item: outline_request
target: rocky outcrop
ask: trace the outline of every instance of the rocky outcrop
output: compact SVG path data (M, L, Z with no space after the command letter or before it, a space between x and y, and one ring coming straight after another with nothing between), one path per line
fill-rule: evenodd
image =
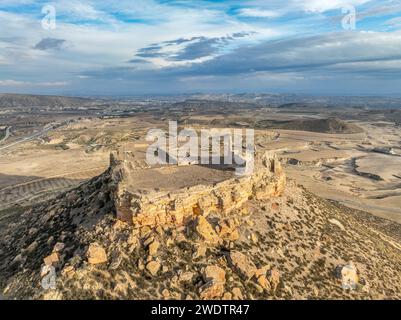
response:
M183 225L197 216L206 216L211 212L218 212L222 215L228 215L234 210L240 208L249 198L264 199L280 196L285 189L286 177L277 158L271 154L266 154L256 160L255 171L252 175L240 178L236 177L214 184L206 185L196 185L183 189L171 191L162 191L150 190L145 193L141 190L133 190L130 176L130 172L136 169L129 160L117 153L111 155L111 167L113 175L118 182L115 197L115 202L117 217L121 220L137 227L146 226L179 226ZM201 227L205 226L204 221L200 220ZM210 231L208 237L215 238ZM208 239L213 241L216 239Z
M139 170L146 179L148 173L155 173L127 155L112 154L110 167L104 174L49 202L37 206L19 216L17 221L0 232L0 290L8 298L69 299L307 299L315 297L324 299L363 298L400 298L400 259L399 248L372 227L369 220L359 218L307 192L290 180L286 185L284 173L275 157L268 154L256 159L254 175L242 178L217 174L220 180L214 183L195 184L184 187L154 190L142 186L154 186L153 181L140 184L136 179ZM189 169L208 174L208 169L199 171L196 167ZM174 166L172 172L181 173L180 168ZM205 180L207 176L195 181Z
M40 271L43 266L54 266L57 270L73 257L73 263L69 262L73 266L87 260L85 254L93 241L87 237L88 233L99 225L102 220L109 214L114 214L114 204L113 197L115 190L115 181L111 179L111 170L108 170L101 175L92 179L76 188L43 203L37 205L16 216L16 220L0 229L0 287L4 287L15 275L21 273L28 283L37 284L41 282ZM25 297L31 294L32 287L27 285L21 287L16 280L8 289L8 295L18 294ZM60 243L64 243L64 247Z

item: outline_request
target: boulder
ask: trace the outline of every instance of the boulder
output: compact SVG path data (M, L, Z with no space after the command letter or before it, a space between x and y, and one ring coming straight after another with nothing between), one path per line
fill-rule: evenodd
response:
M41 278L42 278L51 272L52 268L52 266L50 265L44 265L41 269L41 275L40 273Z
M166 241L166 246L169 247L173 245L174 244L174 240L170 238L169 237Z
M233 300L242 300L244 299L241 289L237 287L236 287L234 288L233 288L232 292L232 296Z
M226 281L225 275L226 275L224 270L218 266L213 265L211 266L207 266L202 273L203 279L207 283L200 288L200 298L207 300L221 298L225 292L224 285Z
M269 279L270 284L273 292L275 292L277 289L280 283L280 273L277 268L273 268L270 272Z
M232 300L232 294L229 292L225 292L222 298L222 300Z
M261 268L256 270L255 275L256 278L260 277L261 275L266 276L267 273L270 269L271 268L270 265L266 265Z
M343 231L345 231L345 228L341 222L335 219L331 219L327 220L330 221L328 222L336 226L342 230Z
M92 243L89 247L87 253L88 262L93 265L100 264L107 262L107 256L106 252L103 247L96 243Z
M179 281L182 282L192 282L193 279L195 275L195 273L191 272L186 272L182 273L179 277Z
M269 281L268 280L265 275L262 275L258 277L257 282L260 287L264 290L268 292L271 290L271 285Z
M157 275L157 274L159 270L161 265L159 261L150 261L146 266L146 268L150 273L153 276Z
M75 273L75 268L72 266L66 266L61 272L62 276L68 277L72 277Z
M53 249L53 252L60 252L65 248L65 244L61 242L57 242L59 243L56 243Z
M154 256L156 256L159 248L160 247L160 243L156 240L154 240L149 246L149 255Z
M204 285L200 288L200 295L201 299L205 300L209 300L213 299L220 298L222 297L225 291L223 283L217 282L215 280L211 280Z
M155 241L155 238L152 236L149 237L143 241L143 245L146 247L148 247L151 243Z
M139 259L137 265L138 269L141 271L142 271L146 268L145 267L144 263L142 259Z
M231 265L240 275L242 277L247 280L251 279L254 275L257 269L254 263L245 255L240 252L236 251L232 251L229 257L229 261Z
M230 221L220 223L219 226L219 232L218 234L220 238L229 240L230 241L235 241L239 239L239 233L233 220L228 220Z
M202 245L204 244L199 244L196 248L196 250L194 254L193 253L193 258L195 259L203 257L206 255L206 250L207 250L206 246Z
M59 262L59 258L58 253L55 252L48 256L44 258L44 264L48 266L50 266Z
M176 234L175 238L175 242L177 243L181 243L186 241L186 238L184 234L180 232Z
M352 262L346 265L341 265L337 266L335 271L336 275L336 277L342 281L342 286L344 289L355 290L357 287L359 281L358 272L356 267Z
M217 234L214 230L212 226L207 220L204 216L199 216L197 220L196 229L196 230L201 237L208 242L215 243L219 242L219 238Z
M212 266L208 266L204 269L203 273L203 277L206 283L207 282L213 280L217 283L222 283L223 285L226 281L226 277L225 279L226 273L222 268L221 268L217 266L213 265Z
M163 298L165 299L169 299L171 296L170 292L166 289L165 288L162 292Z
M29 254L35 251L38 247L38 243L39 242L35 241L33 242L24 250L24 254Z

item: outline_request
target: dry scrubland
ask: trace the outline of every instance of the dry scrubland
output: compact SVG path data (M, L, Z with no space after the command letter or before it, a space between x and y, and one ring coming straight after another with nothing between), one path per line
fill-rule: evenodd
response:
M26 212L2 232L4 240L0 244L2 264L0 271L4 294L11 298L34 297L44 299L222 299L367 299L400 298L400 238L399 229L386 228L386 221L378 218L372 220L314 196L291 180L286 183L286 178L277 159L265 157L258 165L257 173L248 178L243 178L232 184L221 181L225 188L218 188L219 184L197 186L195 194L191 188L178 189L173 196L170 186L155 190L136 189L134 182L129 180L136 171L147 170L113 160L109 171L61 197ZM57 271L57 290L42 290L38 285L45 265L54 265ZM353 274L342 273L344 266L352 267ZM343 289L343 283L352 285L352 290ZM125 202L128 191L134 201ZM181 175L187 176L185 167ZM129 212L131 220L127 219L127 208Z
M0 144L0 284L4 297L12 298L70 299L101 298L154 299L376 299L401 298L401 254L401 131L397 123L389 120L384 112L380 121L373 121L368 111L309 109L256 107L247 103L221 103L192 101L156 106L140 102L134 112L125 105L100 108L86 101L76 101L78 109L73 109L67 100L58 100L60 108L47 107L24 114L17 106L3 111L1 128L11 127L10 136ZM167 119L178 120L181 127L256 128L255 143L259 161L254 175L247 180L234 180L232 172L220 167L148 167L144 160L147 146L145 136L149 128L167 128ZM42 290L40 280L49 270L49 266L55 266L57 275L57 290ZM128 157L128 166L116 156L110 157L117 150Z

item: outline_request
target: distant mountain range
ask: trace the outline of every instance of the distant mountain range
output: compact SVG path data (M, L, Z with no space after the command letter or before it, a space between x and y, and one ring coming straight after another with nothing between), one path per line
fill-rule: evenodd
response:
M175 103L176 107L180 107L184 104L188 107L206 107L209 102L221 102L225 107L229 103L243 105L235 107L245 107L260 106L302 109L334 107L338 107L368 109L396 109L401 108L401 98L389 97L346 96L312 96L292 94L258 94L254 93L234 94L205 94L158 96L107 97L90 97L92 98L56 96L14 94L0 94L0 107L33 107L37 106L46 107L56 107L83 106L92 104L101 101L112 101L116 103L136 101Z
M32 95L10 94L0 94L0 108L14 107L36 107L34 106L43 107L62 107L82 105L86 105L91 104L93 100L85 98L68 97L56 96Z
M391 97L382 97L374 96L370 97L366 96L313 96L293 94L263 94L246 93L242 94L201 94L192 96L193 99L200 99L226 101L248 103L256 103L260 105L267 105L273 107L285 106L285 108L292 107L298 108L303 106L308 108L315 107L349 107L391 109L401 108L401 98Z

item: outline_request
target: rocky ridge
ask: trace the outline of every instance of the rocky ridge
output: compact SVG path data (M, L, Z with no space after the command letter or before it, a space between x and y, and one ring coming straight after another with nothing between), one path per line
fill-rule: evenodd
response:
M235 177L210 185L196 185L176 190L153 190L146 192L131 188L135 183L129 173L136 168L119 153L111 153L111 160L114 174L118 183L117 191L115 195L117 218L137 227L146 226L154 227L161 226L179 227L185 224L197 216L207 216L212 210L224 215L234 210L239 208L252 197L260 199L279 196L284 191L286 178L279 162L275 156L266 156L256 160L258 169L253 175L240 178Z
M292 181L287 181L280 164L275 157L267 154L257 158L254 174L250 177L232 178L212 184L193 185L177 190L146 190L135 187L135 170L148 170L114 152L111 157L111 166L104 174L57 198L23 213L15 222L1 230L0 251L0 286L6 298L71 299L336 299L401 298L401 250L399 241L389 233L384 233L362 215L351 215L347 209L321 199L309 193ZM50 279L55 274L54 288L43 287Z

